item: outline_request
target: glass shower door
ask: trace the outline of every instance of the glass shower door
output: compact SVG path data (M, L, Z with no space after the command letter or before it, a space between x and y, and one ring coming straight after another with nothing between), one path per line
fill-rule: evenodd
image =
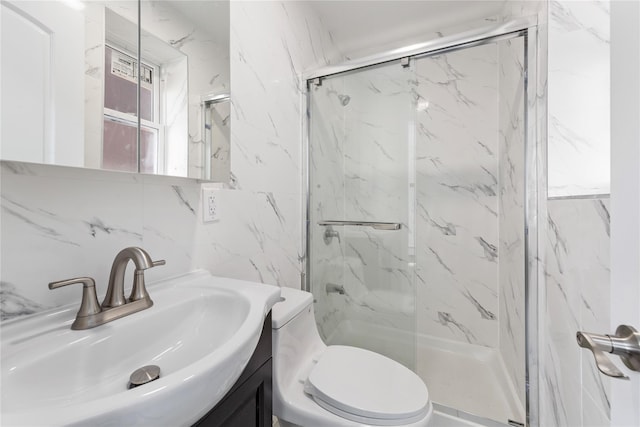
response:
M414 254L414 212L415 152L414 131L415 99L413 91L414 74L410 67L403 67L398 60L385 64L323 78L319 84L311 84L309 91L310 124L309 205L309 279L314 296L318 329L327 343L353 345L380 352L415 370L415 336L416 324Z
M527 89L527 37L523 32L486 38L480 42L414 55L403 63L394 61L325 77L309 86L309 204L308 279L315 298L318 327L326 343L360 346L386 355L412 368L425 382L436 407L512 425L524 424L526 397L526 262L531 258L526 236L526 182L534 188L535 182L526 170L530 131L526 105L534 94Z

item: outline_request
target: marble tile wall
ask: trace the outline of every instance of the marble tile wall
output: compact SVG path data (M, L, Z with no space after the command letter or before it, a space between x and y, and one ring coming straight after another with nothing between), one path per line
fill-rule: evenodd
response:
M295 211L298 200L292 197L284 199L276 206L270 193L249 193L221 189L218 194L220 219L213 223L203 224L200 216L201 183L188 179L98 171L19 163L1 162L1 222L2 318L6 319L77 301L80 291L72 289L47 290L47 282L86 275L96 278L99 295L103 294L113 258L120 249L132 245L144 247L155 259L167 259L166 266L151 269L145 274L151 281L183 273L198 268L205 268L219 275L276 284L297 285L286 281L290 278L297 279L299 274L296 246L299 240L300 218L282 214Z
M283 285L299 288L301 284L301 261L304 256L302 219L306 215L303 211L303 182L302 178L303 150L303 116L305 109L303 98L304 89L301 72L338 61L342 58L314 12L303 2L257 2L231 2L231 68L233 92L231 104L231 182L238 192L248 199L262 200L264 192L269 194L269 205L277 215L270 227L285 230L296 238L286 247L280 248L287 256L277 261L267 255L247 272L250 277L270 281L276 280Z
M189 180L20 163L2 162L0 166L1 192L1 233L2 303L1 312L2 320L69 303L79 302L80 289L66 288L50 292L46 283L73 277L90 276L96 280L99 296L104 294L112 260L119 250L127 246L140 246L148 250L153 259L167 259L167 265L150 270L147 274L149 280L175 275L195 267L192 257L199 198L199 184Z
M548 200L548 228L547 239L544 243L546 254L545 270L546 292L543 323L547 330L541 354L542 383L540 409L540 426L610 426L609 379L598 372L591 353L578 347L575 340L576 330L607 331L610 327L609 295L610 291L610 237L609 198L604 198L590 199L570 199Z
M548 76L548 196L564 196L598 194L608 194L610 177L609 164L610 151L609 130L609 0L595 1L549 1Z

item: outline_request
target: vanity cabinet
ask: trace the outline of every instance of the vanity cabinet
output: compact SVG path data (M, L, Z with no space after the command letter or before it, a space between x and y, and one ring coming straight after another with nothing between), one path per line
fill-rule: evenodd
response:
M272 340L271 313L269 313L263 325L262 333L255 351L243 372L238 380L224 398L206 415L193 425L197 427L269 427L272 423Z

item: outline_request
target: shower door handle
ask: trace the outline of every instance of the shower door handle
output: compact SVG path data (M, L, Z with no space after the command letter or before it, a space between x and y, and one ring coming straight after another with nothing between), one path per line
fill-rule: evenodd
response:
M598 369L607 376L629 380L629 377L623 374L611 361L604 353L605 352L620 356L624 364L631 370L640 372L640 333L633 327L626 325L620 325L617 329L615 335L605 335L595 334L578 331L576 337L579 346L591 350L594 356Z

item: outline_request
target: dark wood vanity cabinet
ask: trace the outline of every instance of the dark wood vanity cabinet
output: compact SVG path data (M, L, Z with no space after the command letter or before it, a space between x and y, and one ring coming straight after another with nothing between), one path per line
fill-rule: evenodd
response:
M199 427L270 427L272 423L272 350L271 313L269 313L263 325L261 337L252 357L238 380L224 398L206 415L193 425Z

